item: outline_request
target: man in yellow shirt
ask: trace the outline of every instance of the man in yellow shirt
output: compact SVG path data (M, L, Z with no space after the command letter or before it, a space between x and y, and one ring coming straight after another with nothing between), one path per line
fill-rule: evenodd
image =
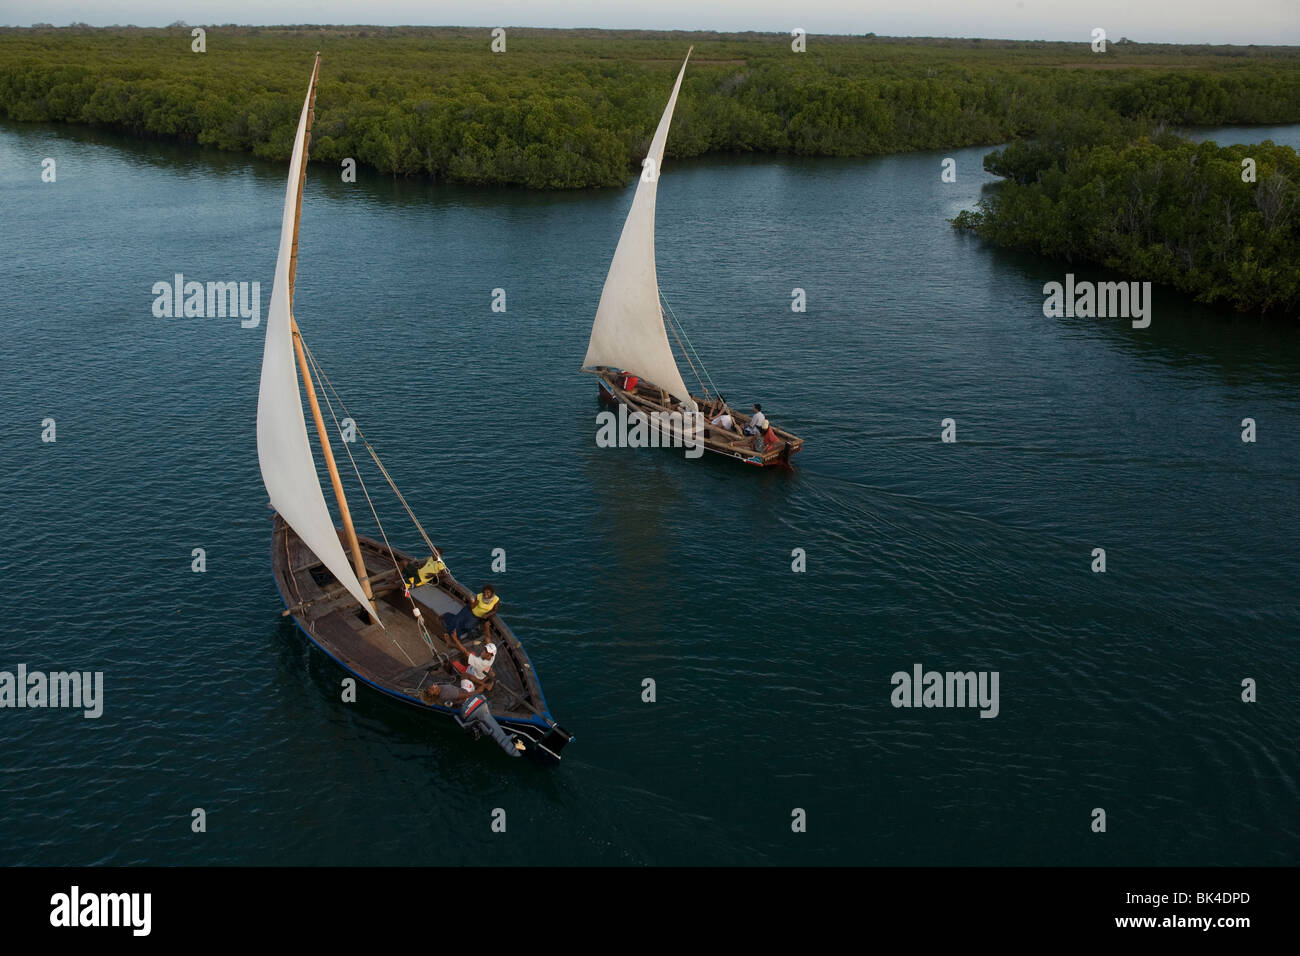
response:
M491 584L484 585L480 593L476 594L473 602L463 606L457 614L446 613L442 617L448 635L461 635L467 638L483 623L485 630L485 636L490 636L489 619L496 614L500 600Z

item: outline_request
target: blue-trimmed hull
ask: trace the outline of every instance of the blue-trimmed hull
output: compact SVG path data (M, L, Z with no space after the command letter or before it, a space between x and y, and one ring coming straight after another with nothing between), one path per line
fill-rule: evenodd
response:
M560 761L562 748L573 739L553 718L532 667L531 659L505 623L498 618L492 625L506 635L511 652L532 674L532 688L540 705L536 707L541 716L495 714L498 723L509 732L515 733L525 740L527 754L545 763L554 763ZM290 611L295 625L313 646L353 678L387 697L428 713L435 713L455 722L459 714L458 709L438 704L431 704L375 679L343 660L310 631L298 614ZM273 573L272 578L282 602L287 609L294 608L284 591L278 574ZM272 562L276 568L276 547L273 535ZM283 521L277 517L277 526L283 526Z

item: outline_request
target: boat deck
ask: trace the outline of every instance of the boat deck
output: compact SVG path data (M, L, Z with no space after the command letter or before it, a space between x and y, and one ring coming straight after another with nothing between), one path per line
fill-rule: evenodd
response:
M427 643L413 614L402 580L390 554L376 541L361 536L359 540L382 627L374 622L277 514L273 536L273 566L277 585L296 622L323 651L366 682L389 694L427 709L451 713L453 708L424 701L419 692L435 683L458 683L460 677L446 661L462 657L447 638L440 614L456 611L474 595L448 575L446 584L430 584L411 590L411 597L421 612L430 639ZM462 641L469 650L476 650L490 638L498 647L493 669L497 679L486 697L496 718L544 726L545 702L528 657L508 626L497 615L480 628L473 639ZM397 552L398 567L404 567L411 557Z
M746 463L763 467L787 464L791 455L801 450L803 439L773 424L773 430L782 441L774 447L760 449L756 443L756 436L744 435L743 428L751 423L751 415L728 408L733 420L733 427L729 430L708 423L704 424L704 445L707 450L740 460ZM603 368L598 374L603 397L649 415L656 413L680 413L684 410L674 397L652 383L641 379L631 391L620 386L621 373ZM702 411L709 407L710 400L692 395L693 400Z

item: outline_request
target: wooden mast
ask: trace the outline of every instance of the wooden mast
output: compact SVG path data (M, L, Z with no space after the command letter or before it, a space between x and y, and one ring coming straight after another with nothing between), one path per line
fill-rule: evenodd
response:
M320 56L317 52L312 75L303 152L300 168L289 271L290 326L300 372L304 383L323 454L340 512L357 576L367 599L374 603L373 592L366 570L363 557L315 390L299 329L292 312L299 244L299 231L311 128L313 120Z
M299 245L299 230L301 217L302 201L309 150L311 129L314 118L314 106L316 95L320 56L319 51L316 55L311 79L308 110L295 209L294 227L289 268L289 297L291 312L294 292ZM296 323L293 330L297 334Z

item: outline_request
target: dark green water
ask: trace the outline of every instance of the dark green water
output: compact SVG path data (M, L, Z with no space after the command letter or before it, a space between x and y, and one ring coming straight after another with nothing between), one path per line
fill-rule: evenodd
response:
M285 169L232 156L50 127L1 126L0 511L0 668L103 670L106 702L98 721L68 710L0 710L0 861L7 863L466 863L1295 864L1300 856L1297 560L1300 513L1300 342L1294 328L1215 313L1157 289L1153 322L1044 318L1042 286L1067 268L989 249L946 225L986 184L978 150L956 151L958 182L940 183L940 152L857 161L719 160L666 167L658 209L660 284L733 404L757 401L808 442L792 474L595 445L596 384L578 371L601 285L631 197L629 190L550 195L339 177L313 167L307 188L296 312L309 342L461 578L496 581L559 719L578 736L561 768L541 770L373 695L341 704L340 673L280 617L253 431L263 332L228 318L155 319L151 286L162 279L259 280L268 304ZM924 668L999 672L999 713L891 707L891 674ZM408 549L418 543L388 495L379 495L389 532ZM507 549L507 574L488 574L495 547ZM808 312L791 313L792 288L807 290ZM39 181L45 156L57 159L57 183ZM1258 681L1258 703L1241 702L1242 679ZM1093 548L1106 548L1107 573L1090 572ZM491 312L492 289L506 288L508 312ZM207 833L190 832L194 807L207 810ZM490 831L493 808L507 810L507 833ZM952 417L958 442L940 442L940 420ZM807 833L791 832L792 809L807 810ZM41 442L42 419L56 419L57 443ZM206 549L207 573L190 571L194 547ZM1257 421L1258 442L1241 442L1244 417ZM1104 835L1089 829L1095 807L1108 813ZM807 572L791 572L794 548L806 550ZM645 677L657 681L657 702L640 699Z

